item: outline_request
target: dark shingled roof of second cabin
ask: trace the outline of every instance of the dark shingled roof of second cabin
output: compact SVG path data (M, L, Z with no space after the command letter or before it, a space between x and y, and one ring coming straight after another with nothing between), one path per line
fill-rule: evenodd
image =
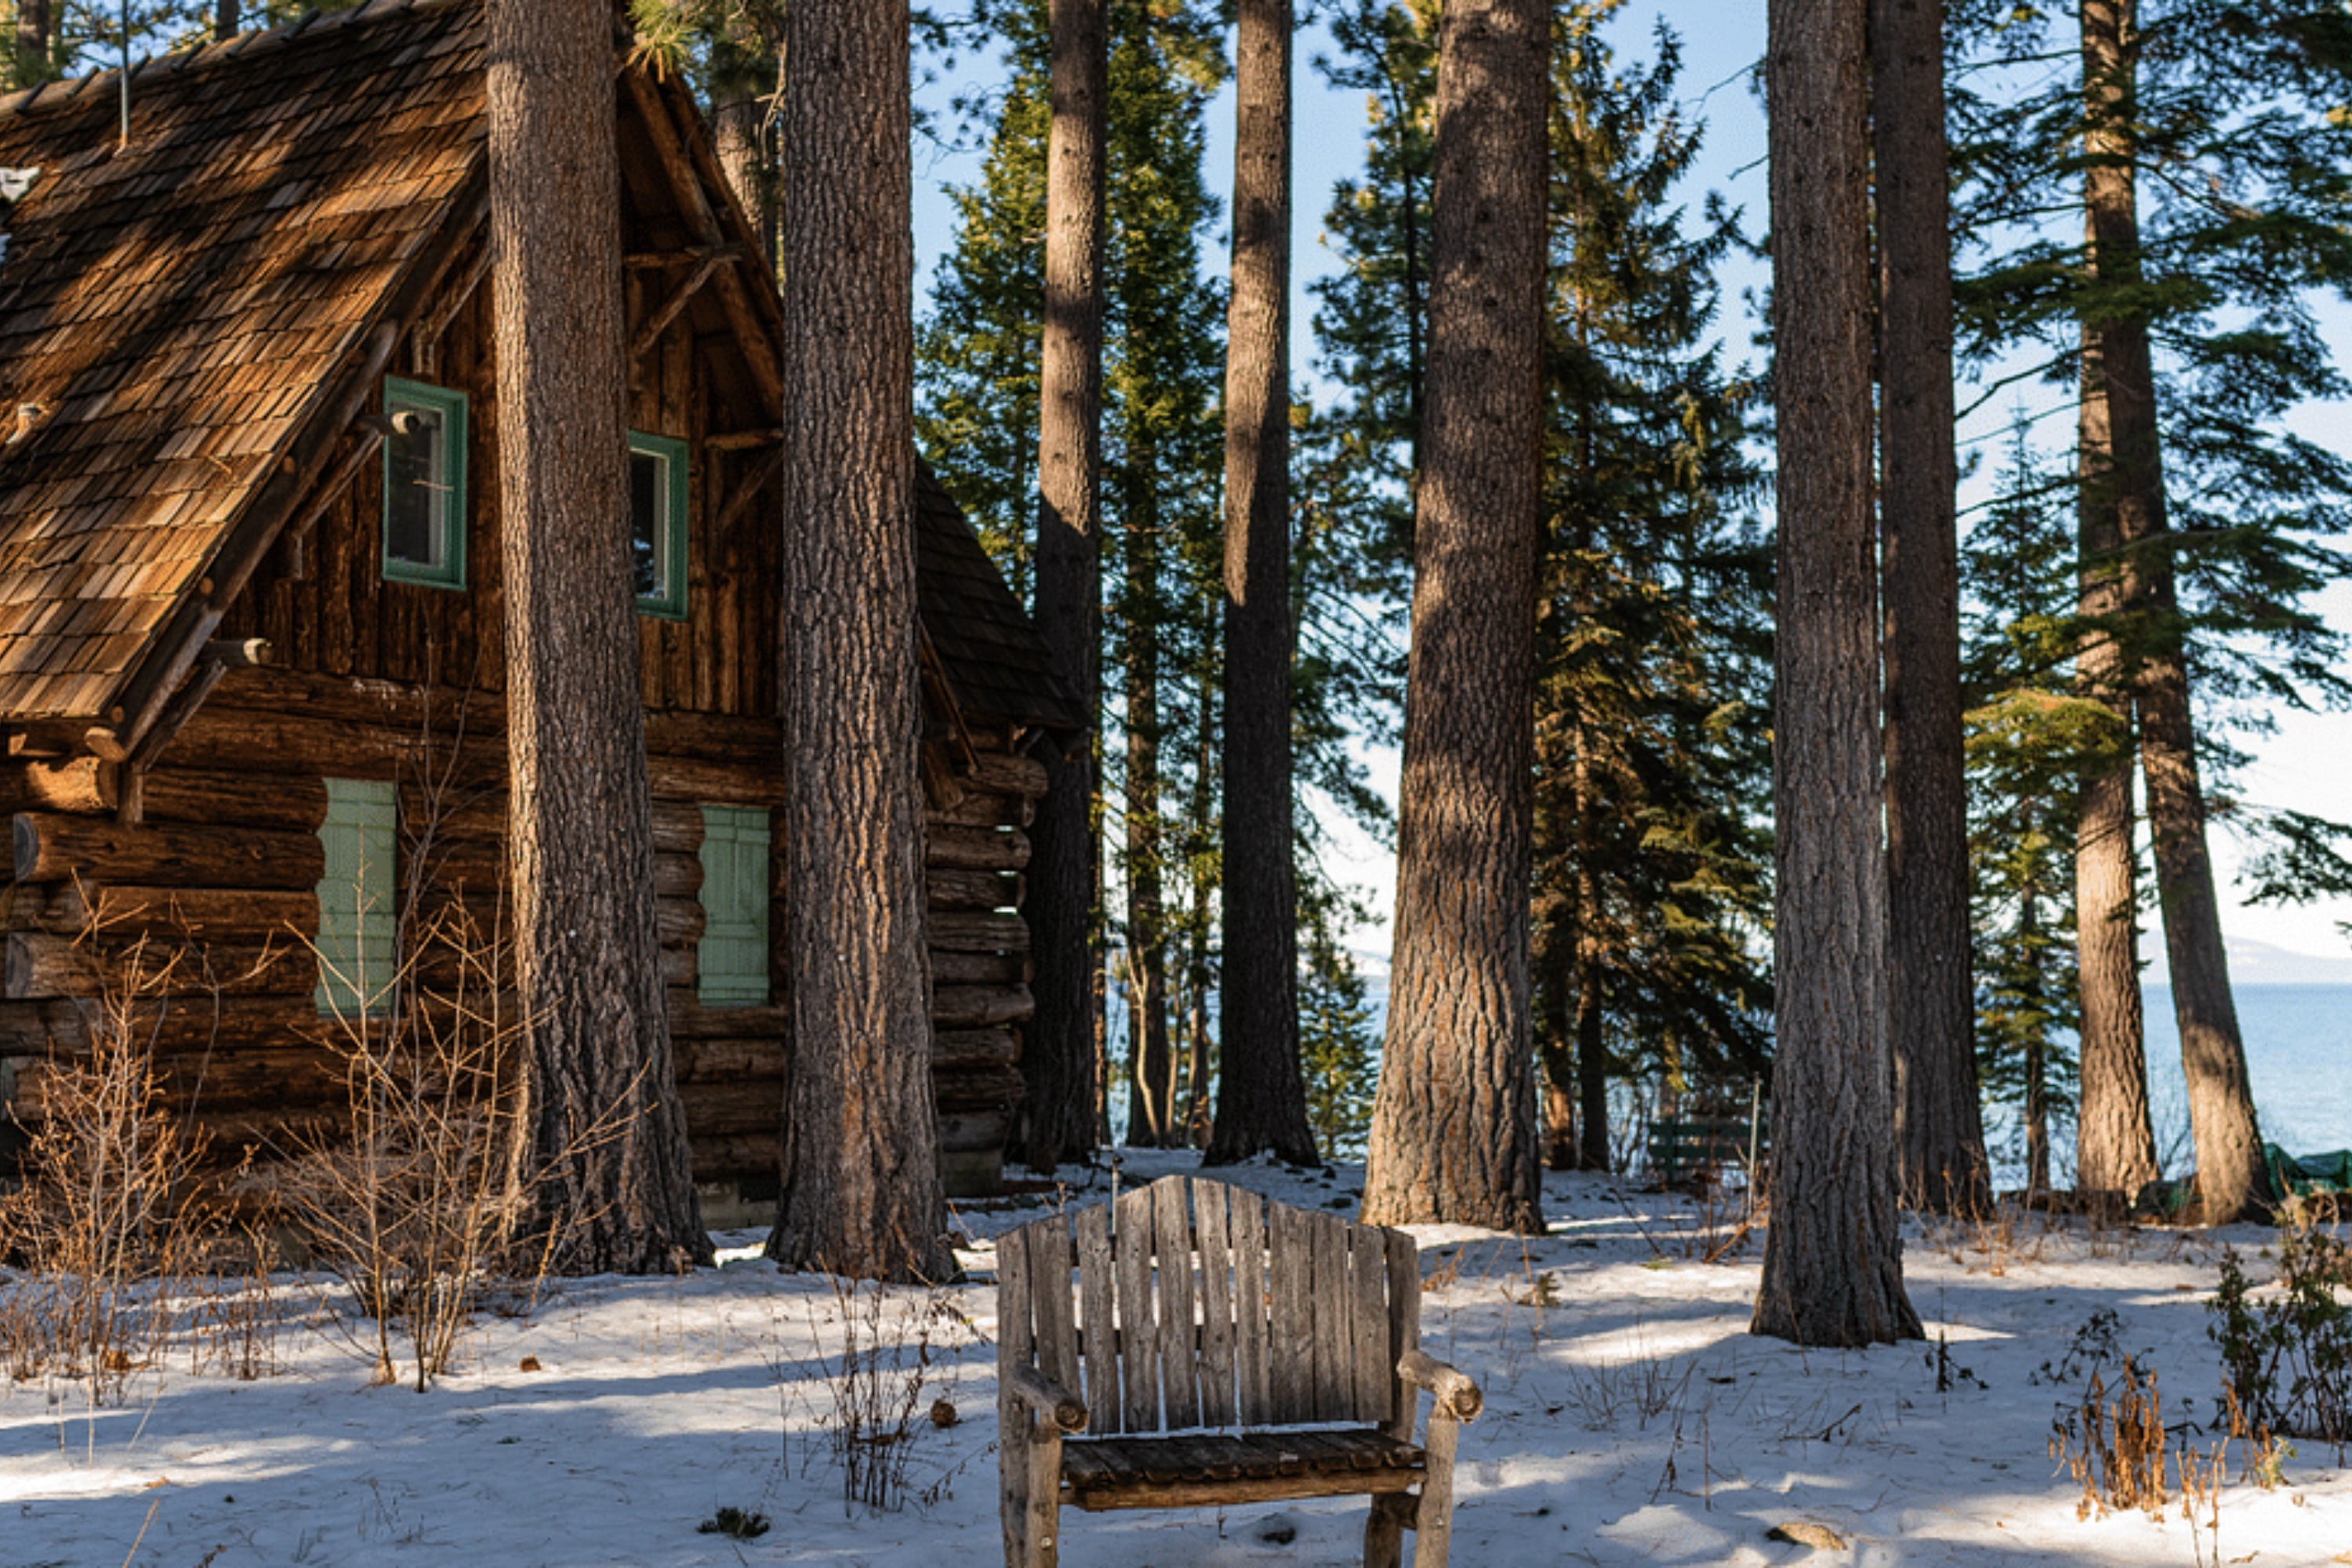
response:
M203 627L202 605L233 595L260 554L268 482L306 443L336 437L337 391L382 323L397 319L404 291L478 208L488 177L480 0L373 0L135 67L131 143L117 148L118 75L110 72L0 98L0 167L39 169L34 187L5 216L11 237L0 267L0 724L118 720L121 705L152 703ZM918 551L920 616L964 717L1068 731L1082 718L1035 631L944 489L919 464ZM751 226L722 190L715 205L739 243L751 244ZM773 290L752 290L762 331L782 332Z

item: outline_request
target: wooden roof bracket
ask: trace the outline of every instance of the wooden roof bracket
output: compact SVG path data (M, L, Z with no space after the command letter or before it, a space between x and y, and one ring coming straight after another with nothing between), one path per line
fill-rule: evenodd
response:
M122 689L118 704L125 716L111 726L92 727L82 739L87 750L119 761L137 751L194 667L222 619L305 500L318 494L317 477L332 444L360 420L407 327L448 279L461 247L446 241L468 234L488 216L488 160L484 159L450 208L451 217L423 248L423 259L393 294L373 328L354 346L352 368L326 384L294 442L281 455L277 470L247 502L196 592L183 596L153 644Z
M700 246L742 247L745 260L758 252L746 245L751 231L733 210L733 199L719 181L717 207L712 204L713 192L679 131L667 100L685 91L681 83L657 84L640 69L624 72L624 84L645 125L656 159ZM781 367L773 356L773 337L760 322L751 295L733 268L716 273L722 303L762 393L780 406L782 394ZM719 215L722 209L736 216L732 240Z
M472 247L472 260L455 286L444 289L410 331L410 362L415 374L428 382L438 377L437 348L452 320L475 298L490 268L490 247L486 229L478 235L468 234L459 243Z
M626 359L632 385L637 384L643 362L720 267L731 259L727 247L712 247L703 251L698 261L641 326L628 348Z
M925 683L933 689L933 696L943 710L968 772L978 770L978 751L942 660L927 628L923 627L919 617L917 622L919 663Z
M713 525L711 537L719 541L731 537L733 527L774 481L782 469L784 461L783 449L780 442L762 450L758 459L729 491Z

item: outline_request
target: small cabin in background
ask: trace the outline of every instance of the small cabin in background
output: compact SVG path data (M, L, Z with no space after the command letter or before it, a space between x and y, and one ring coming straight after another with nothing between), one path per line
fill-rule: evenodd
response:
M506 870L499 466L502 442L488 264L484 14L479 0L379 0L137 68L128 148L117 149L118 79L111 74L0 99L0 169L36 172L0 225L0 808L13 815L13 879L0 900L6 980L0 1012L0 1124L38 1122L47 1062L87 1040L94 955L143 934L200 952L225 986L194 986L152 1010L159 1058L178 1106L231 1153L336 1110L343 1089L326 1035L394 960L400 910L420 892L495 909ZM715 1218L775 1198L786 1026L780 847L781 311L774 288L686 88L632 67L617 72L625 258L633 531L664 972L695 1169ZM1036 746L1081 719L1037 637L953 503L924 469L917 518L937 1086L950 1190L996 1180L1030 1008L1027 930L1019 912L1028 822L1047 777Z

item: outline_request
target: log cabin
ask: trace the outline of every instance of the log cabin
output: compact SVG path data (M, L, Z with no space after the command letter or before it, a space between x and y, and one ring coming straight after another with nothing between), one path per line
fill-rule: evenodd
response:
M114 72L0 98L0 163L16 197L0 225L0 809L12 815L13 879L1 899L0 1124L37 1125L51 1053L83 1047L109 955L140 936L199 950L209 982L152 1004L155 1049L176 1108L231 1152L333 1112L342 1093L326 1031L379 1002L363 976L399 950L398 913L420 889L495 902L506 870L498 458L501 446L487 248L485 28L480 0L375 0L135 67L121 145L121 79ZM776 674L782 529L823 522L782 517L778 295L686 87L618 59L633 542L667 1010L698 1180L715 1220L774 1204L785 1040ZM1034 629L956 507L925 469L916 507L936 1086L950 1189L981 1190L997 1179L1030 1005L1021 873L1047 752L1080 719Z

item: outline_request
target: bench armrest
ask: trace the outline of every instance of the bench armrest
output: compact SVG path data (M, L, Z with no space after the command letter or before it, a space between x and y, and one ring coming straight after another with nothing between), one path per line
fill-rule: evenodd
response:
M1089 1417L1085 1403L1032 1366L1014 1365L1002 1369L1001 1374L1004 1393L1036 1416L1044 1418L1063 1432L1075 1433L1084 1430Z
M1417 1350L1405 1352L1397 1365L1398 1375L1410 1386L1428 1391L1433 1397L1433 1412L1459 1422L1474 1420L1483 1408L1483 1395L1476 1384L1465 1373Z

